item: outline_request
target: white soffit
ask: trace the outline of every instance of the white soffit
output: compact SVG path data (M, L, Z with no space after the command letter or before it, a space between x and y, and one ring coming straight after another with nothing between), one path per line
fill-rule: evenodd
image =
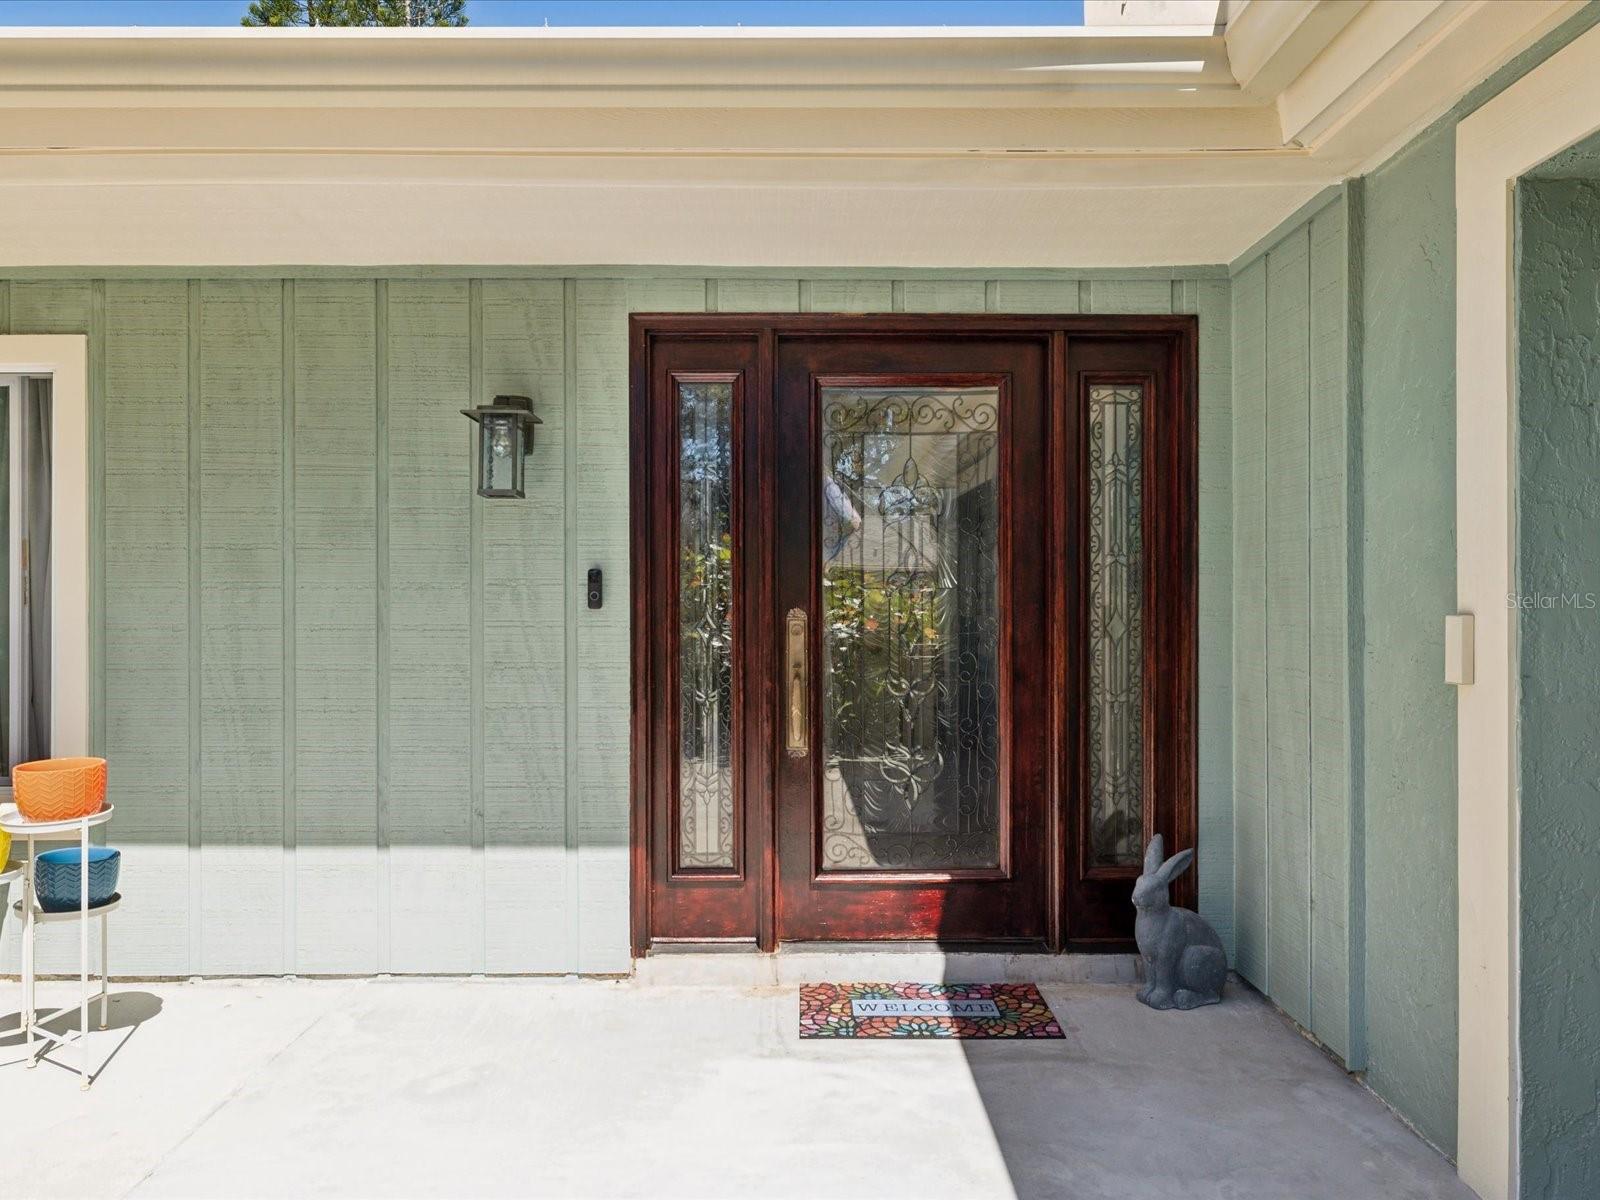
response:
M0 241L0 264L622 263L1121 266L1228 262L1312 196L1453 103L1462 91L1580 6L1579 0L1229 0L1215 24L909 29L13 30L0 37L0 195L12 236ZM267 189L303 218L280 232L269 214L245 224L250 188ZM456 224L466 203L478 228L453 248L418 233ZM161 215L186 233L174 246ZM826 214L835 225L820 229L805 213Z

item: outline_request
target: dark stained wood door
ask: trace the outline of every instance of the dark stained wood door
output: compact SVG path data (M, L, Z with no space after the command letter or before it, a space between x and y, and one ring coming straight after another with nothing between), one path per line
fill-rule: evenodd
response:
M783 742L776 773L778 939L997 941L1044 943L1047 932L1048 685L1046 585L1048 338L1011 336L960 338L904 334L873 337L797 337L781 340L776 353L774 618L783 632L778 649Z
M667 314L631 319L632 929L636 954L662 942L748 942L769 950L783 940L994 942L1045 948L1127 948L1133 931L1129 895L1145 839L1160 831L1172 852L1196 844L1195 730L1197 566L1196 326L1192 317L851 316ZM1173 886L1175 903L1194 904L1193 873Z
M1068 335L1051 437L1052 686L1054 759L1060 820L1062 932L1065 942L1084 949L1126 947L1132 931L1131 888L1142 869L1143 845L1153 833L1162 833L1168 848L1196 843L1197 432L1192 337L1139 329L1131 318L1126 324ZM1195 871L1173 884L1172 902L1191 907L1196 903Z
M636 436L641 425L653 431L647 445L635 447L634 517L647 531L633 546L635 629L648 628L651 637L635 646L633 789L654 795L642 839L651 849L647 860L653 941L753 941L768 904L767 860L770 835L755 806L768 791L764 676L766 535L761 520L759 452L767 387L756 337L683 338L661 344L649 359L648 412L634 416Z

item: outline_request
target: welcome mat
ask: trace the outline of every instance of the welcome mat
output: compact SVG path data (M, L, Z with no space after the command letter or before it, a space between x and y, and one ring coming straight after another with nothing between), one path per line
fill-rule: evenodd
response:
M1035 984L860 983L811 983L800 988L799 1034L803 1038L1063 1038L1063 1031Z

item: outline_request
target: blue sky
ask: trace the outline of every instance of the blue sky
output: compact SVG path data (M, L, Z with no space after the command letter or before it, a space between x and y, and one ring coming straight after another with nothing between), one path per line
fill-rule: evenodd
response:
M1081 25L1082 0L467 0L471 23L480 26L749 25ZM237 25L248 0L0 0L0 25Z

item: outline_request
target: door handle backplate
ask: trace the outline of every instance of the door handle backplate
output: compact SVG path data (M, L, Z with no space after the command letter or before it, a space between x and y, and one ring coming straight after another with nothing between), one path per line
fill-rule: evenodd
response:
M786 748L789 757L802 758L809 754L809 668L807 616L803 609L797 607L789 610L785 622L785 676Z

